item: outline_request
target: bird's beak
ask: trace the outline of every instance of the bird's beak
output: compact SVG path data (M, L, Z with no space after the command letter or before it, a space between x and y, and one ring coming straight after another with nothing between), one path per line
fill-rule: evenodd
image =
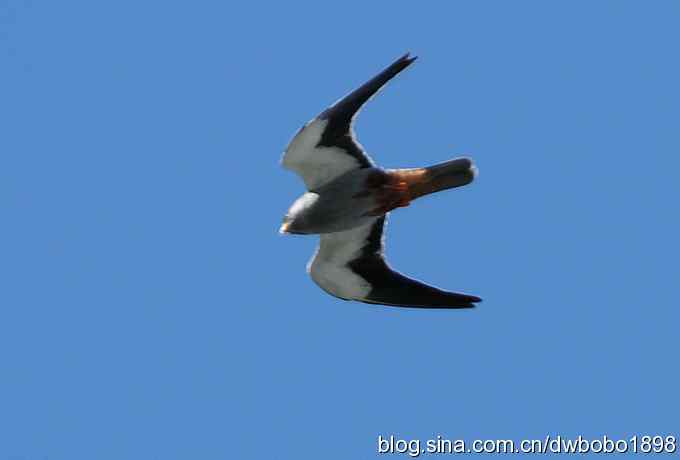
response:
M290 224L289 222L284 222L281 226L279 230L279 233L282 234L288 233L288 231Z

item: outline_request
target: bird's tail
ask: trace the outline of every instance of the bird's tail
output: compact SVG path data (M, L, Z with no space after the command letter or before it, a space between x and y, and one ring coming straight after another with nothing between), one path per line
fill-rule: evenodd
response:
M404 169L392 170L393 173L397 175L400 181L406 182L411 200L436 192L466 185L472 182L477 174L477 170L470 159L466 158L458 158L428 167L424 168Z

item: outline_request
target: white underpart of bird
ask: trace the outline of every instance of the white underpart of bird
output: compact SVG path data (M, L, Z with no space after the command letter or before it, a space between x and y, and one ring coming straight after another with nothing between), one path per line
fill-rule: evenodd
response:
M479 297L442 290L405 276L391 269L384 258L384 229L387 213L399 207L408 206L413 200L436 192L469 184L475 178L477 171L470 158L458 158L428 167L386 170L376 166L353 135L353 121L362 106L391 79L416 60L407 53L370 80L340 100L303 126L292 139L283 156L282 165L302 176L308 191L295 201L284 218L280 233L320 234L320 245L307 267L312 280L328 293L341 299L396 306L428 308L469 308L481 301Z

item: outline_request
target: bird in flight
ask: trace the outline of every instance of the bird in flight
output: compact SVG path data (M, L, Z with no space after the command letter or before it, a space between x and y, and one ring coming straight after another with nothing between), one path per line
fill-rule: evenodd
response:
M395 306L430 308L470 308L482 300L475 296L445 291L405 276L391 269L384 257L384 231L387 214L395 208L407 206L415 199L438 191L470 184L476 175L476 169L469 158L454 159L429 167L405 169L383 169L375 165L356 139L353 130L353 122L361 107L391 79L416 60L407 53L364 84L340 100L303 126L292 139L283 156L282 165L300 175L308 191L295 201L284 218L279 232L293 234L320 234L320 245L307 267L312 280L328 293L340 299Z

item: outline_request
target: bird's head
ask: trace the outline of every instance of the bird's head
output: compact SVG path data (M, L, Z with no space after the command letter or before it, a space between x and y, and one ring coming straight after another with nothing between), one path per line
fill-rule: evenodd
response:
M301 234L314 233L309 231L307 223L309 219L309 214L312 207L319 197L318 194L311 192L307 192L297 199L290 208L288 212L283 218L283 222L279 230L281 234Z

